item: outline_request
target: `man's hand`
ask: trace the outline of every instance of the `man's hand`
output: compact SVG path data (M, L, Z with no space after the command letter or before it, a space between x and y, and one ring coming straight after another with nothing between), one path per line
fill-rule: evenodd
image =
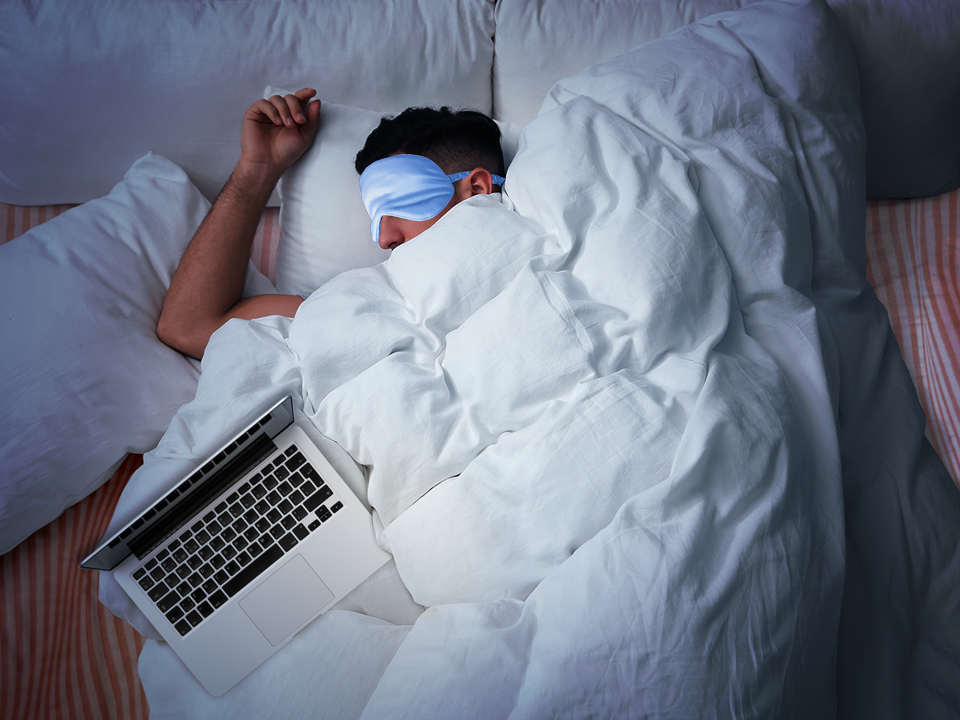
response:
M311 146L320 123L320 102L308 103L316 91L306 88L284 97L276 96L255 102L244 115L241 136L241 158L207 217L198 229L187 249L171 282L158 323L157 334L164 343L192 357L201 358L211 334L231 318L251 319L271 315L293 316L302 301L298 296L273 294L241 299L250 250L259 219L275 185L284 171Z
M241 134L241 163L257 167L268 175L277 178L311 146L320 123L320 101L309 103L316 93L315 89L303 88L295 93L283 96L275 95L267 99L260 99L250 107L244 115Z

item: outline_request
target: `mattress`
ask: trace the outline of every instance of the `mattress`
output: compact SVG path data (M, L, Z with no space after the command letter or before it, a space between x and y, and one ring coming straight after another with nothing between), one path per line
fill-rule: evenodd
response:
M0 716L23 718L147 718L149 710L137 675L137 658L144 641L130 626L112 616L97 600L97 574L80 571L76 564L103 534L127 480L143 460L131 454L104 486L72 507L0 559L0 600L5 610L0 627L0 696ZM867 212L867 276L889 313L894 332L917 388L928 420L927 434L957 483L960 476L960 230L960 189L937 197L902 201L870 200ZM67 210L70 206L21 207L0 204L0 238L4 243ZM280 233L277 209L267 209L260 223L251 255L259 269L273 281Z

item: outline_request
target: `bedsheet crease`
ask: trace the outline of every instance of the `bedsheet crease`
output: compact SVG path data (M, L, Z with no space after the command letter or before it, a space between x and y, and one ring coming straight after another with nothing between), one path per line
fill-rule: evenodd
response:
M117 523L271 402L288 392L347 480L373 508L379 540L396 562L316 622L222 699L208 698L162 643L148 642L140 670L154 715L210 717L290 717L323 697L343 717L832 717L836 709L836 647L845 569L844 510L838 413L847 342L833 314L858 292L863 255L863 142L852 54L829 11L820 2L763 2L682 30L556 85L537 119L525 128L501 199L494 196L466 200L381 265L340 275L309 297L293 320L229 321L208 345L196 399L180 412L121 500ZM151 633L105 574L100 594L114 611ZM364 681L339 686L355 667Z

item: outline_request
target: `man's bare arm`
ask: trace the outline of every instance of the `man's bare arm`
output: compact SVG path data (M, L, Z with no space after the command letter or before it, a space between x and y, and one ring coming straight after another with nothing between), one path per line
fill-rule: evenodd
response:
M302 301L298 295L264 295L241 299L251 245L260 217L281 174L311 145L319 123L319 102L304 107L315 92L305 88L294 95L258 101L245 113L241 141L241 159L207 217L196 232L181 261L171 283L158 324L157 335L164 343L190 356L201 358L212 333L231 318L251 319L276 314L293 316Z

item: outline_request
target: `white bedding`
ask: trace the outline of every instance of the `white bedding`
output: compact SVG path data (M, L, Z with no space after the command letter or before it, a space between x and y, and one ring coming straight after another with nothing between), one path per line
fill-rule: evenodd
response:
M148 641L139 666L153 717L297 717L321 711L332 717L830 717L835 713L837 636L845 571L841 452L836 419L848 355L886 328L864 325L835 299L857 296L863 211L863 149L854 64L845 40L819 3L770 2L693 26L556 86L537 120L526 127L505 187L508 199L478 198L465 202L383 264L341 275L310 296L293 320L231 321L210 341L197 392L127 488L114 521L118 523L275 398L292 391L337 465L374 509L380 539L396 560L221 699L209 698L163 643ZM100 595L114 611L151 633L107 574Z

